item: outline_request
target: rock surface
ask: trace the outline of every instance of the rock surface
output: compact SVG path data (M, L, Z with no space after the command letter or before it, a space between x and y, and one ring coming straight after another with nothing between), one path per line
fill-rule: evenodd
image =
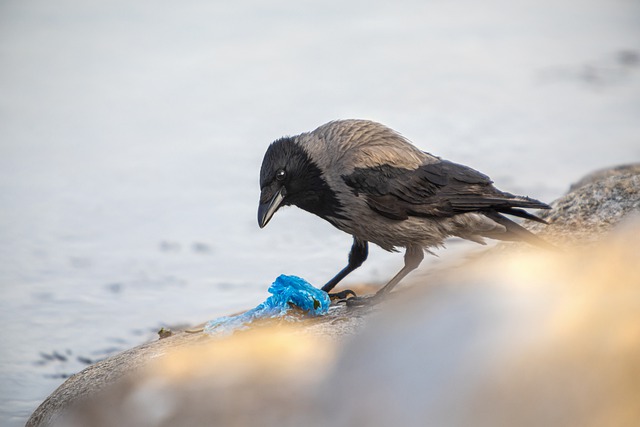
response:
M243 340L247 332L237 333L230 338L215 339L201 331L203 325L199 325L190 330L167 334L165 330L160 333L163 338L131 349L99 362L70 377L39 406L27 422L26 427L57 426L66 426L69 422L66 418L60 419L64 414L84 405L89 405L94 396L101 400L105 389L132 381L137 382L140 375L144 376L157 367L155 360L168 360L172 364L172 355L180 354L174 365L182 365L181 357L185 355L193 355L217 354L224 342L229 343L226 348L232 348L237 345L236 340ZM348 308L342 304L331 307L329 314L325 316L306 320L302 325L271 321L253 325L252 330L257 331L256 337L257 341L266 334L275 334L296 342L295 348L301 348L304 337L309 335L324 340L323 348L329 348L327 340L336 343L362 329L365 324L365 318L373 309L369 307L360 307ZM216 382L210 379L219 377L228 370L228 365L240 354L251 353L250 349L243 353L241 350L213 367L221 368L213 375L206 358L198 358L198 366L208 372L206 388L213 388ZM252 362L262 361L267 373L278 370L269 364L272 359L266 358L261 349L253 348L254 352L258 353ZM119 425L146 425L141 421L134 417L128 422ZM370 291L370 286L353 287L359 293L364 294ZM282 349L277 359L276 366L283 358L286 350ZM300 378L290 378L289 384L299 384ZM301 364L303 360L295 359L290 363ZM244 375L242 370L237 368L240 378ZM159 371L166 372L168 368L162 367ZM307 363L311 363L312 357L307 357ZM190 361L184 363L193 363L193 357L189 357ZM188 425L176 421L175 425ZM188 402L200 402L197 398ZM186 349L185 353L180 353L180 349ZM187 388L193 388L195 384L190 384ZM277 384L270 384L280 390ZM182 410L190 405L181 406ZM206 401L201 408L206 408ZM226 387L220 387L221 392Z
M578 242L582 244L589 241L597 241L602 233L607 232L624 218L631 214L640 215L640 164L632 164L596 171L579 180L576 184L572 185L569 193L550 204L553 209L539 213L542 218L549 222L548 226L535 223L531 224L529 229L544 236L551 236L552 240L565 243Z
M225 338L215 339L200 333L179 332L167 338L139 346L98 363L71 377L44 401L28 421L27 426L190 426L213 425L309 426L460 425L640 425L640 412L633 397L640 394L640 223L632 218L640 214L640 164L600 171L580 181L544 215L550 226L526 225L563 248L563 253L542 253L533 249L508 252L509 244L454 270L430 276L429 286L406 286L392 300L374 309L337 306L327 316L292 325L271 322Z

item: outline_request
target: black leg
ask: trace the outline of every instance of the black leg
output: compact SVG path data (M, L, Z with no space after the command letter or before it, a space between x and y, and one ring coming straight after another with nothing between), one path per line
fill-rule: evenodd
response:
M334 277L322 287L322 291L328 292L334 288L340 281L350 273L362 265L363 262L367 259L368 253L368 242L359 240L354 237L354 241L350 251L348 265L343 269Z

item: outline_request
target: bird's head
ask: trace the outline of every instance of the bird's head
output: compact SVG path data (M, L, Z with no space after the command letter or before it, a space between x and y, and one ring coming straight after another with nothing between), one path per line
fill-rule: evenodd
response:
M258 214L258 223L261 229L266 225L280 206L294 204L303 207L304 199L310 197L310 185L315 175L319 175L319 170L313 164L305 150L292 137L284 137L273 142L266 151L260 173L260 184L261 190Z

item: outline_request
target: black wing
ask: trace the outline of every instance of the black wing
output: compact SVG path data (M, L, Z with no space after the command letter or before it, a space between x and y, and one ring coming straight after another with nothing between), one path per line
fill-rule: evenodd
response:
M499 191L493 185L489 177L469 167L447 161L440 161L432 164L426 164L414 170L410 170L386 165L369 168L357 168L350 174L342 177L355 194L364 196L370 208L381 215L394 220L404 220L411 216L426 217L449 217L463 213L474 212L493 214L503 213L545 223L545 221L519 208L536 208L549 209L548 205L536 200Z

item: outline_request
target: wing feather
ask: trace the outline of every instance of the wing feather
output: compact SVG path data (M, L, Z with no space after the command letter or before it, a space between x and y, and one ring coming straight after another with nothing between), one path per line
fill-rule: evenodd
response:
M496 189L489 177L469 167L447 161L440 161L435 163L425 164L416 169L412 170L383 165L367 168L357 168L351 174L341 176L355 194L364 196L369 207L381 215L394 220L406 220L409 216L430 217L447 217L470 212L498 212L544 222L541 219L519 208L534 208L549 209L548 205L530 198L517 196Z

